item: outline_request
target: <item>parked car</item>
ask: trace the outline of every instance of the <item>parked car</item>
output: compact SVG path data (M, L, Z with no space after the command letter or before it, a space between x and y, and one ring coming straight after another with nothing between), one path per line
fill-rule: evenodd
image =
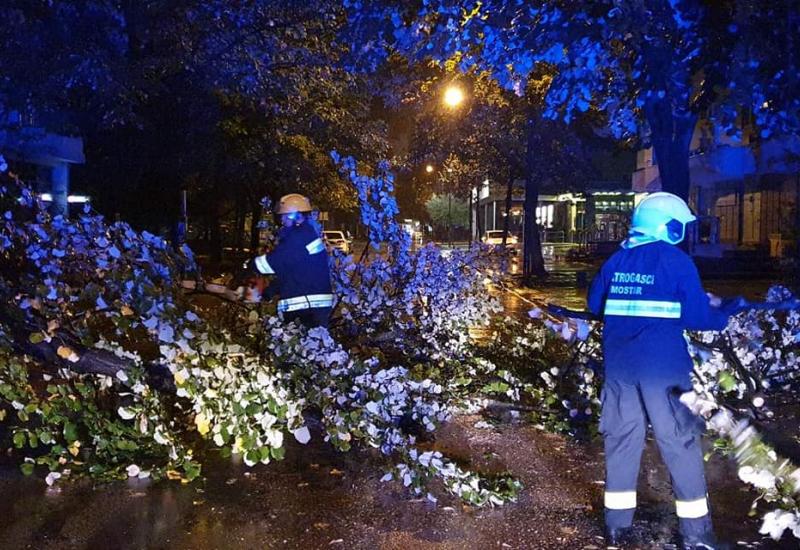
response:
M482 241L486 244L497 246L502 245L503 241L503 230L487 230L484 235ZM516 235L509 233L506 240L506 245L517 245L519 241Z
M323 238L326 244L330 248L334 248L340 250L346 254L349 254L351 250L351 240L348 239L343 231L325 230L327 231L323 231Z

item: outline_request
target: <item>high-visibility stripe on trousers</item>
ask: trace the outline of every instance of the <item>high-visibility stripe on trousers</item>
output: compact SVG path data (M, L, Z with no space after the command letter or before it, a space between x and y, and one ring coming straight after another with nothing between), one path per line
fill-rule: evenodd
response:
M680 393L691 388L687 375L685 380L658 380L627 383L614 380L606 381L603 391L603 407L600 425L604 438L606 466L605 507L606 525L613 528L631 526L637 502L636 491L641 456L644 445L648 419L651 424L660 453L670 473L676 500L676 510L683 535L700 535L711 531L700 437L702 423L679 400Z

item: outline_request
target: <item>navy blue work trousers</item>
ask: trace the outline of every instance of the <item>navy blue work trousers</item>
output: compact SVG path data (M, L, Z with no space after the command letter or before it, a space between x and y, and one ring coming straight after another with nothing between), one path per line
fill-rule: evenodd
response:
M636 503L637 482L648 421L652 427L660 453L670 473L681 533L685 536L708 534L712 529L709 512L700 439L704 423L679 401L680 394L691 389L688 376L680 378L627 382L607 380L603 389L600 429L604 438L606 464L605 513L606 525L611 528L624 528L632 524Z

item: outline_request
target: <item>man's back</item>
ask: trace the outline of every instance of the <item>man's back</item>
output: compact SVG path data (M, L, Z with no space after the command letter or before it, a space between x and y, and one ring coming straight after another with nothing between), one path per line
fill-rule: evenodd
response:
M323 242L313 228L306 222L283 231L277 247L267 256L267 260L278 277L278 293L282 299L306 295L327 294L331 293L329 258Z
M709 306L707 297L701 286L696 268L690 258L678 247L660 241L618 250L603 266L591 286L588 298L589 308L595 313L604 316L603 336L606 378L633 381L649 377L658 377L689 373L692 365L683 336L683 329L718 329L724 327L726 317Z

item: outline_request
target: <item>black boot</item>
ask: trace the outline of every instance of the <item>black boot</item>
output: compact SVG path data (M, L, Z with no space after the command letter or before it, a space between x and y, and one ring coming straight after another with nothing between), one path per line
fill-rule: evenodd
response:
M692 535L683 537L683 550L726 550L730 547L726 544L718 542L715 536L711 533L707 533L702 535Z
M617 547L623 545L632 544L632 528L630 527L619 528L606 527L605 536L605 541L607 546L613 546Z

